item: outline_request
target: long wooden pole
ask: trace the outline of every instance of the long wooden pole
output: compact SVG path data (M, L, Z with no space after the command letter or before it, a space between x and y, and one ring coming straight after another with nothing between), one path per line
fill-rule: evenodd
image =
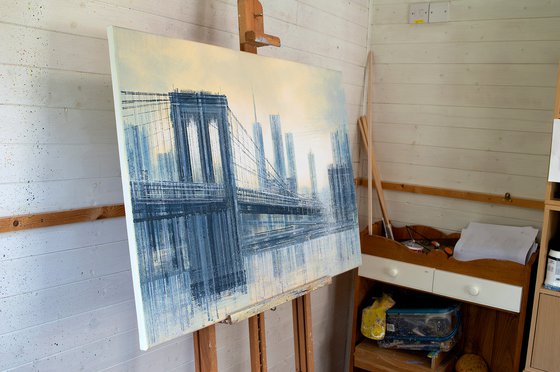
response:
M381 210L386 236L390 239L394 239L390 220L386 204L379 171L377 166L377 162L372 141L368 141L368 135L369 129L366 117L360 117L358 122L364 147L368 149L368 155L371 159L369 171L373 177L376 190ZM368 187L370 183L368 179Z
M373 148L369 146L366 146L367 159L368 175L367 191L368 197L368 233L371 237L373 234L373 193L372 172L368 171L372 168L372 158ZM372 120L373 105L372 90L373 92L372 86L373 82L372 73L373 55L371 51L368 54L366 65L366 72L368 77L367 82L367 96L366 113L368 120ZM371 135L371 131L367 131L367 133L363 133L362 127L360 125L361 136L367 136L367 140L372 144Z

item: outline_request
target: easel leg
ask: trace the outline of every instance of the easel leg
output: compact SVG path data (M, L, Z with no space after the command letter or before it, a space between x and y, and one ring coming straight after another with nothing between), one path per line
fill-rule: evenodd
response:
M195 362L195 370L198 372L217 372L218 370L217 363L216 338L215 325L211 325L193 333Z
M266 341L265 322L264 313L261 313L249 318L249 338L250 344L251 366L251 372L267 372L266 347Z
M311 311L311 298L309 293L292 301L293 312L294 339L296 372L314 372L313 345Z

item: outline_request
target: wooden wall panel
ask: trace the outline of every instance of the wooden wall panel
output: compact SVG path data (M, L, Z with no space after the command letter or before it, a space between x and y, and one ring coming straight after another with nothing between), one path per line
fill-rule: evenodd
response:
M497 194L510 192L513 197L543 198L547 173L556 70L560 57L560 9L558 2L541 0L514 0L510 1L458 0L450 2L449 22L429 24L408 24L408 7L412 0L372 0L372 50L375 57L374 78L374 109L373 136L383 180ZM536 211L522 212L496 206L481 206L477 203L387 192L390 216L398 223L417 223L431 225L448 231L459 230L472 221L540 227L542 216ZM367 174L362 165L362 177Z
M238 49L237 0L169 0L164 4L146 0L31 0L24 2L3 2L0 6L0 47L0 115L3 129L0 133L0 216L7 216L122 203L122 197L106 33L106 27L112 25ZM0 308L3 320L0 331L0 369L29 370L194 371L192 337L186 336L143 352L139 351L124 219L115 219L0 234ZM262 49L261 54L342 71L349 123L353 124L361 113L363 79L369 24L369 0L329 1L291 0L283 1L263 0L267 32L282 38L282 49ZM338 371L344 360L346 323L348 293L324 288L313 298L313 310L320 325L315 330L315 353L322 371ZM269 370L283 372L294 368L291 308L287 303L268 315ZM220 371L247 371L249 364L247 326L242 323L234 326L218 326ZM350 132L354 170L360 169L357 129L352 124Z

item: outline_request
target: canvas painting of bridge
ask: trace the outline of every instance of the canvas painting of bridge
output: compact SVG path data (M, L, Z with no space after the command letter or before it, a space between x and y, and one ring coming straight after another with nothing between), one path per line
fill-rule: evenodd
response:
M263 57L208 45L173 39L117 28L109 28L109 39L119 150L140 344L144 349L220 321L230 315L285 294L305 284L352 269L361 263L354 187L344 99L340 73L296 63Z

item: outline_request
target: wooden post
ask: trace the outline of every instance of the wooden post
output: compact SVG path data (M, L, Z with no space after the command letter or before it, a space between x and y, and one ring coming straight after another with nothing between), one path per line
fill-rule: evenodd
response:
M251 372L264 372L267 370L266 347L266 343L265 320L264 313L261 313L254 316L250 317L248 321L249 325L249 337L251 361Z
M211 325L193 333L195 364L195 368L197 372L218 372L217 354L216 347L216 338L215 325Z
M239 31L240 47L241 51L257 54L257 48L269 45L280 47L280 38L273 36L264 33L263 9L259 0L238 0ZM249 328L250 354L252 372L266 372L267 368L266 353L266 343L265 320L264 313L261 313L248 318Z
M257 54L257 48L264 46L280 46L280 40L278 37L270 35L264 33L263 8L259 0L238 0L239 30L240 46L240 50Z
M294 343L296 372L314 372L313 345L312 329L311 310L311 295L308 293L292 301L293 313Z

